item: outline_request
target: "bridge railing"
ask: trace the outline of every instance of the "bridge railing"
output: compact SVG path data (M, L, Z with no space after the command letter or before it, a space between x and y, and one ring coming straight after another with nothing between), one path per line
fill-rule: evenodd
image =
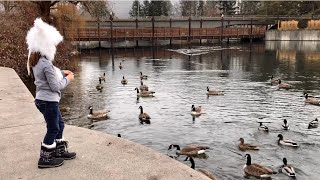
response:
M196 39L203 38L201 39L209 38L220 37L226 38L230 37L247 38L252 38L264 36L265 31L266 31L265 27L252 27L254 28L246 27L238 27L234 28L230 27L231 28L190 28L154 28L154 30L151 28L125 29L113 29L111 38L111 30L108 28L99 29L95 28L86 28L78 29L78 31L69 31L65 30L64 33L65 38L69 40L82 41L88 41L107 40L114 39L115 41L124 39L127 40L152 39L191 39Z

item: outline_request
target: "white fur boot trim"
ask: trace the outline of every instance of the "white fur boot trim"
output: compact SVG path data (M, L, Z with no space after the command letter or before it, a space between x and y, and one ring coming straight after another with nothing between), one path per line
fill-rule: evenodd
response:
M42 144L41 145L49 149L57 148L56 147L56 142L52 143L54 144L48 145L42 142Z
M63 139L56 139L56 142L60 142L64 141L64 137L61 138Z

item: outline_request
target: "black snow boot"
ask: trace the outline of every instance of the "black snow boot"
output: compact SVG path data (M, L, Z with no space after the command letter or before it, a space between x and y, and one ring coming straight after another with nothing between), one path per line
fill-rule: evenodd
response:
M56 140L57 145L56 148L56 152L55 157L58 158L63 158L65 160L70 160L75 158L76 157L76 153L74 152L68 152L68 141L58 140Z
M61 166L64 162L64 159L59 158L55 158L55 153L56 155L55 148L56 150L55 143L53 144L55 145L46 145L42 144L41 146L40 157L38 163L38 168L48 168Z

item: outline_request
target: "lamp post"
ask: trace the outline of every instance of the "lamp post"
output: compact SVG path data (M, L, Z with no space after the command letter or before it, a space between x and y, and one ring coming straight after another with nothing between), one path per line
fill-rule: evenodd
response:
M112 66L114 66L114 58L113 43L113 14L111 10L110 14L110 18L109 16L110 21L110 25L111 35L110 33L111 37L110 41L111 43L111 47L112 61Z

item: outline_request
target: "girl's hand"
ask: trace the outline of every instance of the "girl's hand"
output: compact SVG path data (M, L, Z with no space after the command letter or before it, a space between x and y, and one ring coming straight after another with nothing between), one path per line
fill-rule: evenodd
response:
M67 76L70 74L74 75L72 74L74 74L72 71L68 70L64 70L64 75Z

